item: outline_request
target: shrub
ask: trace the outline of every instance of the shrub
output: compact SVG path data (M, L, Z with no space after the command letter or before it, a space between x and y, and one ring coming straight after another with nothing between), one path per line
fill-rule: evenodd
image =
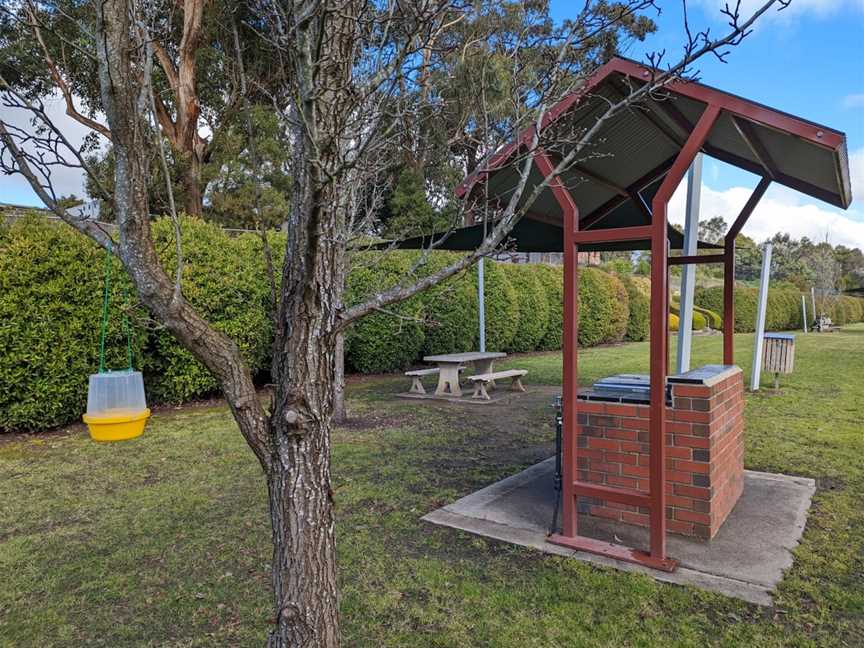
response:
M247 234L232 238L217 225L193 218L182 217L181 222L181 248L184 260L182 283L183 294L193 307L217 329L235 340L253 374L268 370L271 344L270 295L261 243L257 235ZM149 350L151 361L145 365L149 396L157 402L177 403L214 393L218 388L217 382L210 372L176 341L167 330L161 329L154 335L154 348ZM170 219L159 219L153 225L154 242L169 276L173 276L176 266L174 227Z
M0 229L0 400L0 430L41 429L78 419L84 408L88 374L97 371L104 251L70 228L33 217ZM265 377L269 369L271 299L260 239L254 235L228 236L219 227L196 219L182 218L183 295L217 328L235 340L254 374ZM424 354L465 351L476 348L478 310L475 269L389 309L395 314L377 313L361 320L345 333L346 367L359 372L393 371L413 364ZM487 347L508 350L560 349L563 320L563 279L561 266L499 264L486 262ZM144 372L149 402L179 402L216 392L216 380L165 329L154 326L135 299L128 279L115 260L107 351L109 367L125 366L126 347L120 312L131 314L137 367ZM648 313L647 282L635 277L616 278L593 267L580 270L579 341L582 346L647 337ZM395 251L382 257L360 254L346 281L345 304L350 305L403 279L418 254ZM154 222L153 240L169 275L176 267L173 223L165 219ZM436 271L457 257L452 253L434 253L419 275ZM284 234L272 234L271 244L278 277L284 249ZM860 300L842 302L844 316L861 316ZM124 287L134 300L124 305Z
M463 352L474 350L478 336L479 316L477 285L473 280L471 272L465 272L420 294L425 315L423 355ZM456 255L442 252L432 253L426 272L431 273L444 267L456 259Z
M722 330L722 319L719 314L709 309L694 305L694 312L698 312L705 318L707 326L715 330Z
M516 334L519 324L520 312L517 292L504 272L501 268L501 264L486 259L484 269L486 348L491 351L498 351L509 348ZM472 275L475 286L477 281L477 271L476 265Z
M828 314L834 324L838 325L842 325L860 322L864 317L864 299L846 295L836 297L827 309Z
M627 292L628 298L628 318L626 332L627 339L634 341L641 341L647 339L650 325L650 299L637 284L630 275L619 276Z
M539 277L539 273L536 266L519 264L501 264L501 268L505 273L516 293L519 311L519 325L512 340L506 349L515 352L528 352L536 350L539 346L547 330L549 313L549 306L544 285Z
M353 324L345 335L345 363L347 368L364 373L374 373L398 370L409 366L419 357L424 341L424 329L420 322L423 311L423 302L420 295L387 308L388 313L376 313L365 317ZM359 255L346 280L345 304L349 306L357 304L374 292L396 285L411 268L413 254L398 252L390 252L383 255Z
M22 219L7 227L0 228L0 380L0 428L7 431L44 429L78 419L85 410L89 374L98 372L98 359L105 251L67 226L55 224L34 216ZM135 331L133 341L136 366L140 366L141 350L147 339L146 329L138 323L146 317L136 301L127 276L115 258L113 262L106 358L108 368L126 367L126 338L122 323L122 312L126 308ZM128 308L124 299L124 290L132 296Z
M734 328L735 332L750 332L754 330L757 302L757 290L737 283L734 292L735 322ZM715 287L696 289L694 301L700 307L712 310L722 316L724 312L723 295L723 287Z
M678 331L679 327L679 318L677 315L670 313L669 316L669 331Z
M691 325L691 330L701 331L707 327L707 321L703 314L699 312L699 308L694 305L693 309ZM679 327L680 325L680 304L672 301L669 306L669 313L676 316L679 318Z
M699 331L703 330L708 327L707 321L703 314L699 312L694 309L692 316L692 330Z
M545 350L554 350L562 348L563 319L563 268L559 265L537 265L535 267L539 278L544 287L549 308L546 332L538 348Z
M616 275L606 274L604 278L608 284L610 296L612 300L611 307L611 313L604 338L604 342L619 342L624 339L627 330L629 315L629 302L628 293L623 283Z
M801 328L801 294L797 289L771 286L769 290L766 308L766 330L788 330ZM758 303L758 290L750 287L735 285L735 332L754 332L755 324ZM696 302L700 306L723 314L723 291L721 287L713 287L697 291Z
M849 310L849 323L855 323L864 321L864 299L850 296L843 296L841 299L846 303Z
M585 268L579 270L579 316L578 339L579 344L585 346L592 346L606 341L611 334L611 327L610 322L614 316L612 303L613 299L611 283L606 280L607 275L601 271L593 268Z

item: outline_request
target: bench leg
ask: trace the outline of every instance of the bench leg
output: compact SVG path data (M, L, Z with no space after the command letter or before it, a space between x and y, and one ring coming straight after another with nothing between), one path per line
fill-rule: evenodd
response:
M526 392L526 390L522 384L520 375L513 378L511 385L511 390L513 391Z
M471 398L487 400L491 400L487 392L485 382L477 380L474 384L474 391Z
M494 359L488 359L484 360L479 360L474 362L474 375L493 373ZM487 382L486 388L490 389L494 389L496 385L494 379Z
M422 394L426 394L425 389L419 377L412 377L412 384L410 389L410 393Z

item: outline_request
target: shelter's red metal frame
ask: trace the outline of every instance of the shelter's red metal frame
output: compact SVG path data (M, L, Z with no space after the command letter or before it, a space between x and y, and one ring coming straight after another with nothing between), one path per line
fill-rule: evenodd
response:
M724 263L724 284L723 363L734 364L734 277L735 239L771 183L778 178L775 166L748 123L737 120L737 116L781 130L826 148L845 146L843 134L702 85L679 80L666 85L668 90L696 99L707 106L695 125L681 123L687 135L678 154L651 171L580 221L578 206L559 176L551 157L540 147L534 153L534 162L548 184L562 212L564 232L563 411L563 516L561 533L549 536L551 543L672 572L678 563L666 554L666 383L668 370L668 272L671 264ZM650 337L649 466L649 492L598 485L579 480L577 437L578 409L578 244L646 239L651 240L651 330L665 332ZM747 145L756 151L761 167L762 178L725 237L723 253L701 256L668 257L667 204L699 150L711 153L707 138L722 112L729 113ZM577 502L579 495L648 508L650 525L650 548L647 552L578 535ZM651 225L612 229L591 229L614 208L665 173L665 177L651 204ZM614 58L577 92L560 102L546 114L540 128L560 118L611 73L620 73L643 82L649 79L651 71L637 63ZM490 160L483 170L465 180L458 195L466 194L479 177L506 163L513 153L529 146L534 131L532 126Z

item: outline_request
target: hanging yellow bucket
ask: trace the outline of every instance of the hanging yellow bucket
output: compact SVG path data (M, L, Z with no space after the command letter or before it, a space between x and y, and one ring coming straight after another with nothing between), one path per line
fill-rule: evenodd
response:
M149 408L142 411L132 412L120 410L113 414L107 412L97 416L84 415L83 420L87 424L91 438L95 441L107 442L127 440L140 436L143 432L150 414Z
M107 442L127 440L140 436L143 432L151 412L146 405L142 376L140 372L129 370L101 372L90 376L89 384L87 413L83 417L93 440Z

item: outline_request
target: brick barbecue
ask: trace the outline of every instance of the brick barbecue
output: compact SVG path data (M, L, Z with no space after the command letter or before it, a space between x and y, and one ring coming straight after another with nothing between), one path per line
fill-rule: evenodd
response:
M668 379L666 440L667 454L666 488L667 498L666 514L668 531L708 539L715 535L735 505L743 489L743 374L739 366L710 365ZM600 389L580 390L578 410L578 479L608 486L648 492L649 458L649 408L646 395L614 393ZM578 503L580 512L642 526L649 526L649 511L643 508L580 496Z

